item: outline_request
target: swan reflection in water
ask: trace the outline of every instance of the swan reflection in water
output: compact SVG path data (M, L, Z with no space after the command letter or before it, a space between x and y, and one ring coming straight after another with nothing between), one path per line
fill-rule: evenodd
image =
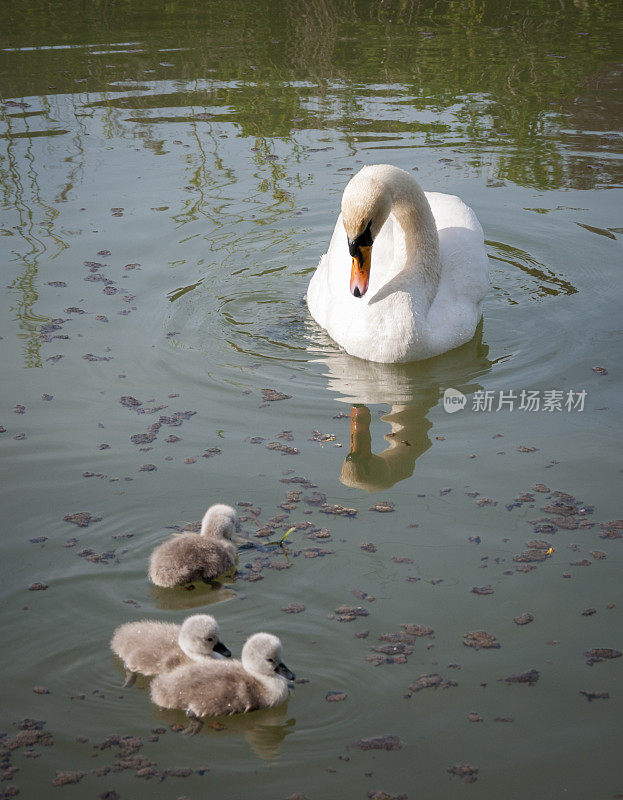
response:
M350 356L343 352L327 354L323 359L327 367L328 390L339 394L339 401L351 403L350 449L341 470L340 481L347 486L372 492L384 490L412 475L418 458L431 447L430 431L432 424L427 415L437 404L445 388L452 387L468 395L482 388L477 379L489 372L492 363L488 358L488 346L482 342L482 322L473 339L463 346L433 359L404 365L389 365L365 361ZM391 426L391 431L383 437L390 444L379 454L373 453L371 432L372 416L368 405L389 404L392 409L380 419Z
M264 760L273 760L279 758L281 745L287 736L294 732L296 722L294 718L286 718L288 702L276 707L254 711L249 713L211 719L206 718L203 725L196 735L201 736L217 736L221 739L229 735L244 739L256 754ZM167 724L176 723L188 728L189 720L183 712L163 709L153 706L154 716Z
M178 587L171 589L166 589L151 585L150 589L151 595L155 602L156 607L161 610L189 610L206 607L214 604L224 602L235 598L237 594L231 585L235 580L235 569L231 573L209 583L195 582L183 587Z
M381 417L381 420L390 424L392 429L384 438L390 445L380 454L372 453L370 434L371 413L367 406L358 404L352 406L351 411L350 440L350 449L341 470L340 480L344 485L354 488L362 488L371 492L386 489L413 475L416 459L432 445L428 433L432 425L425 415L437 401L437 396L429 391L421 404L409 406L393 406L391 412Z

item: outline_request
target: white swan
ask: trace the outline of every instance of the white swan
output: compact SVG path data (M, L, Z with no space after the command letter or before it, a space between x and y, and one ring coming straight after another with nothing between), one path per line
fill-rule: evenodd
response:
M481 304L488 290L488 268L482 229L473 211L456 196L424 192L409 173L390 165L375 165L362 168L350 181L344 190L342 206L327 253L321 259L308 287L307 302L312 316L349 354L371 361L394 363L422 360L458 347L471 339L481 316Z
M287 680L294 680L295 676L282 661L282 646L278 637L264 632L250 636L242 648L241 661L205 662L201 664L187 664L158 676L151 685L151 695L153 702L162 707L184 710L191 717L219 716L246 712L279 705L287 699L289 692Z

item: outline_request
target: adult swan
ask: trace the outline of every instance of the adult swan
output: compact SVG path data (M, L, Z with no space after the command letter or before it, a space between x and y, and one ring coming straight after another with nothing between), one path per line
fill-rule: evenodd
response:
M424 192L409 173L390 165L376 165L363 167L350 181L344 190L341 209L327 253L321 259L308 287L307 302L312 316L349 354L371 361L390 363L417 361L435 356L462 345L472 338L482 313L481 306L488 289L488 269L482 229L473 211L456 196Z

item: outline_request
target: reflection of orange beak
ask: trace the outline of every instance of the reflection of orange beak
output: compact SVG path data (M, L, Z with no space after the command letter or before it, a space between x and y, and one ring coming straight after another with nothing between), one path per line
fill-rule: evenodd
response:
M370 455L371 451L371 444L370 427L371 417L369 409L363 405L352 405L351 410L350 439L350 450L346 460L356 455Z
M363 297L368 289L370 274L371 254L372 246L362 246L357 249L357 255L352 257L352 263L350 285L350 291L356 297Z

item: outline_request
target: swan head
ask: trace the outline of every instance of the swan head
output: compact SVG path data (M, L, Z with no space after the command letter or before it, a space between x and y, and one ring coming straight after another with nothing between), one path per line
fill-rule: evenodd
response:
M223 504L214 504L206 512L203 518L201 526L200 535L232 540L238 524L238 519L236 511L230 506Z
M180 649L190 658L194 660L213 657L214 652L229 659L232 653L219 639L219 625L213 616L205 614L198 614L188 617L182 624L178 638Z
M343 224L346 232L349 250L352 260L350 291L356 297L363 297L368 288L369 282L372 245L390 213L393 201L389 189L385 183L374 176L374 167L365 167L348 182L343 194L341 207Z
M253 674L272 677L276 674L288 680L294 680L295 676L282 661L282 646L278 637L268 633L261 632L253 635L246 641L241 654L241 659L244 669Z

